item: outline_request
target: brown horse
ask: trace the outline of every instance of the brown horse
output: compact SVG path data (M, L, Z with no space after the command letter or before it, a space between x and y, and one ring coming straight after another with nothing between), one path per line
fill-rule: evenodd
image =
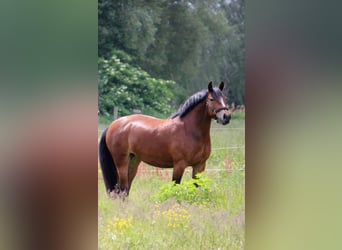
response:
M141 161L160 168L173 168L173 173L172 180L179 184L186 167L192 166L193 170L192 177L196 179L196 174L204 171L206 161L211 153L210 131L211 119L216 119L218 123L225 124L229 123L231 116L230 112L226 105L226 98L223 94L224 83L222 81L218 88L212 86L212 82L209 82L208 88L196 93L187 99L177 112L167 119L158 119L153 117L137 114L123 117L112 122L108 128L103 132L99 146L99 158L106 189L109 193L119 194L124 196L128 195L133 180L137 172L138 166Z

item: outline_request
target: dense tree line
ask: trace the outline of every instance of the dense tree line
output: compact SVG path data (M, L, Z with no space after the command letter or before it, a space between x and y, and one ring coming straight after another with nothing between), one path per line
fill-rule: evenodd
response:
M195 0L191 1L181 0L99 0L98 5L99 79L99 98L100 110L103 114L111 112L110 104L123 105L116 89L125 89L127 95L136 98L130 106L124 106L130 109L134 107L149 110L155 109L161 114L168 112L166 105L176 106L192 93L205 87L208 82L212 80L217 83L222 80L230 87L225 90L231 101L240 104L245 104L244 85L245 78L244 69L244 0ZM140 81L128 75L113 75L113 71L103 69L103 67L120 69L122 62L133 71L135 70L148 74L147 79ZM159 108L148 102L148 98L140 96L141 94L150 95L153 99L157 96L151 91L158 85L163 90L159 94L166 94L164 100L154 99L162 102ZM152 78L155 83L148 85ZM165 82L159 79L170 80ZM130 113L127 109L124 114Z

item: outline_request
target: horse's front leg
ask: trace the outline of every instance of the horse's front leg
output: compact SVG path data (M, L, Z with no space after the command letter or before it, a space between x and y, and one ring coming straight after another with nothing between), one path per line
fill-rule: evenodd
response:
M197 174L202 172L204 171L206 166L206 162L205 161L201 163L193 166L192 178L194 179L198 179ZM195 186L198 187L198 186L195 182Z
M180 184L184 171L187 165L186 164L184 161L181 161L174 164L173 171L172 181L175 181L176 184Z

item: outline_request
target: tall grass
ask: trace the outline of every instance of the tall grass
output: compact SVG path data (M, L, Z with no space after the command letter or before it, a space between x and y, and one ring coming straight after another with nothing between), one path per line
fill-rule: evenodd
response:
M244 164L244 120L233 120L231 124L224 127L216 124L212 126L211 134L213 151L208 161L204 177L209 178L211 191L215 198L215 202L201 203L178 202L172 198L162 202L154 200L153 196L159 192L161 187L166 185L172 180L164 178L166 175L159 173L167 173L171 170L160 170L156 173L155 168L145 165L144 168L149 171L144 174L138 174L133 183L129 197L125 201L109 199L105 192L104 185L100 174L99 176L98 207L98 243L99 249L244 249L244 231L245 191L244 187L245 179ZM188 167L182 180L185 182L191 179L191 171ZM106 126L99 126L100 131ZM234 146L236 148L228 148Z

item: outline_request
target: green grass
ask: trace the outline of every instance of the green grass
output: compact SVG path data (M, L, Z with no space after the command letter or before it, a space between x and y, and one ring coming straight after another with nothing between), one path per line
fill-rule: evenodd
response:
M132 185L130 195L125 201L109 199L105 192L103 181L100 174L98 186L98 243L99 249L245 249L244 215L245 209L245 176L244 167L245 163L244 144L244 120L233 120L231 124L224 126L213 123L211 134L213 151L208 161L204 177L210 179L210 190L215 200L207 202L193 203L183 202L179 203L175 200L169 199L162 202L152 198L160 191L161 187L167 185L171 180L163 178L168 170L159 170L159 175L154 172L137 175ZM187 168L182 181L186 182L191 179L191 168ZM105 126L99 125L99 136ZM233 146L240 146L239 148L221 149ZM150 171L156 168L144 165Z
M239 120L244 120L245 118L245 112L241 111L237 111L239 110L232 112L232 119Z

